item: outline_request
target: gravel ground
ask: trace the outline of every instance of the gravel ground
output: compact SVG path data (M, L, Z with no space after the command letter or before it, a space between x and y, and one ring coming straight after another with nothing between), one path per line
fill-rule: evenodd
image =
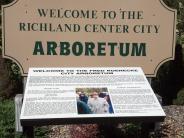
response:
M70 127L72 126L68 125L60 125L58 126L50 126L50 131L49 138L72 138L70 131Z
M155 132L151 133L151 136L149 137L156 138L184 138L184 106L180 106L172 105L170 106L165 106L163 107L166 114L166 118L164 122L160 123ZM103 138L103 137L100 133L99 126L96 124L91 124L87 125L69 125L55 126L51 126L50 129L51 131L49 135L49 138L100 138L98 137Z
M56 126L52 126L50 129L51 131L49 135L49 138L98 138L99 132L98 125L94 124L91 124L87 125L66 125Z
M184 106L180 106L172 105L171 106L167 106L163 107L166 114L166 118L164 122L162 123L161 124L157 131L156 130L156 135L157 137L166 138L184 138Z

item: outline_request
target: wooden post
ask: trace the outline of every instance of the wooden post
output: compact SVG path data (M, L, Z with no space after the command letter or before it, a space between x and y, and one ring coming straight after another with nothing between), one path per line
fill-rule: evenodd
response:
M15 97L14 101L15 103L15 122L16 132L23 132L23 129L20 123L20 116L22 105L23 95L21 94L17 94Z
M34 127L32 126L24 126L23 129L23 133L26 137L27 138L34 138Z
M149 137L150 127L151 123L141 123L141 137L144 138L148 138Z
M22 105L23 99L23 95L21 94L17 94L15 97L15 116L16 132L23 132L23 133L26 137L27 138L34 138L34 127L32 126L21 126L20 121L20 116ZM26 85L27 77L23 77L22 82L23 80L23 93L24 93Z

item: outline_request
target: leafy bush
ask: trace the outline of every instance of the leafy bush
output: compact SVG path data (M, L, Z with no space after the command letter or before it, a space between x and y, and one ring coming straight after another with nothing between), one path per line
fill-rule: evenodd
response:
M184 88L180 90L177 95L177 99L175 99L173 100L173 104L180 105L184 105Z
M141 128L140 124L134 125L136 124L128 123L130 124L126 124L124 127L124 135L128 136L129 138L130 136L132 137L135 136L133 137L138 136L139 136L141 132Z
M117 124L114 124L114 127L113 125L109 125L103 124L104 125L99 125L100 135L101 136L102 134L102 138L104 136L106 138L112 138L110 137L114 138L112 137L119 138L137 138L141 137L141 124L135 124L131 123L127 124L126 123L124 124L118 124L118 127Z
M4 100L6 101L0 101L0 138L9 138L7 137L13 138L15 135L15 117L14 113L15 109L14 110L14 105L13 101L9 100Z
M48 136L49 130L48 126L43 126L41 127L36 127L35 130L35 137L38 138L47 138Z
M24 136L20 133L16 133L15 128L15 110L14 101L12 100L7 100L1 101L0 99L0 138L22 138L26 137ZM48 134L49 130L47 126L43 126L45 127L36 127L35 130L35 137L38 138L46 138Z
M184 35L182 35L181 38L181 43L184 44Z
M0 98L7 99L12 98L18 93L23 93L23 88L22 79L19 67L12 61L7 59L2 62L4 63L0 65L3 66L0 70Z

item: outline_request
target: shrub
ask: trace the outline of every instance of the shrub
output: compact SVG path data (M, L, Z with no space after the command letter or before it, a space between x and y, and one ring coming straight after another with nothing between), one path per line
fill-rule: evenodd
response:
M7 99L12 98L18 93L22 93L23 91L23 87L21 74L18 66L12 61L7 59L5 60L0 58L0 60L3 60L1 64L0 64L2 67L0 69L0 97L4 99Z
M34 133L35 133L35 137L38 138L47 138L48 136L49 131L49 127L47 126L43 126L41 127L36 127Z
M178 105L184 105L184 88L180 90L177 95L177 98L173 100L173 104Z
M106 138L106 137L109 138L113 137L118 138L137 138L141 137L141 124L135 124L131 123L125 124L127 123L123 124L125 123L121 124L116 125L118 124L111 125L101 124L99 126L100 133L100 137L102 134L102 138L104 136Z
M4 101L0 101L0 138L6 138L8 137L13 138L15 135L15 121L14 108L14 104L12 100L6 100Z
M26 137L24 136L20 133L16 133L15 128L15 112L14 101L12 100L7 100L1 101L0 99L0 138L22 138ZM43 127L36 127L35 130L35 137L38 138L46 138L48 134L49 130L47 126Z
M181 43L184 44L184 35L182 35L181 38Z

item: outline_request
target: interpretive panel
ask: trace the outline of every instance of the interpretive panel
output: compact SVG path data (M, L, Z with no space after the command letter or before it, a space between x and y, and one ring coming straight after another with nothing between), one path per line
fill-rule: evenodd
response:
M20 118L22 125L32 125L76 123L90 123L99 122L99 120L128 122L129 121L149 121L163 121L165 114L146 78L141 68L135 67L119 68L112 67L110 68L30 68L29 71L24 97L23 105Z

